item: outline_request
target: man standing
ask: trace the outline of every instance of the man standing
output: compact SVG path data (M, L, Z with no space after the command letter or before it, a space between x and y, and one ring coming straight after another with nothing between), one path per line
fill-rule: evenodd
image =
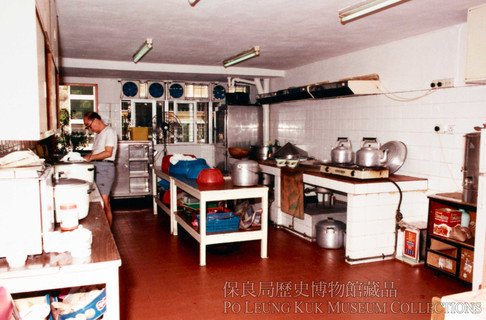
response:
M117 148L117 135L114 129L103 122L99 114L95 112L89 112L84 115L83 120L85 127L96 134L93 145L92 152L84 157L86 161L94 163L96 169L95 176L95 181L101 195L104 205L104 209L110 228L112 225L113 217L110 202L110 193L115 177L115 164L114 164Z

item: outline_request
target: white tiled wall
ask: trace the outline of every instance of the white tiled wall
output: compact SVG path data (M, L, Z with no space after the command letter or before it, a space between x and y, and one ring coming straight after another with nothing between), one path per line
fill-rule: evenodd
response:
M474 131L473 127L486 123L486 86L478 86L439 90L424 98L410 102L393 102L383 95L362 97L355 97L326 100L315 100L291 102L271 106L271 115L270 136L282 143L289 142L302 146L313 156L321 160L329 159L337 137L346 136L351 139L354 151L359 149L362 137L377 137L381 144L391 140L403 141L407 147L407 160L398 173L408 175L428 178L430 191L458 191L462 189L461 185L462 177L461 169L464 153L464 134ZM454 134L437 134L433 129L436 124L454 125Z
M349 97L324 100L302 100L270 105L270 138L279 140L281 144L291 142L302 147L318 159L329 159L337 137L343 136L351 138L354 151L358 150L363 137L377 137L382 144L392 140L399 140L406 144L409 153L404 166L396 173L429 178L429 193L461 191L464 142L463 134L475 131L473 127L486 123L486 86L466 86L463 80L465 41L464 24L430 33L319 62L287 71L285 78L272 80L272 91L295 86L359 75L377 73L383 85L397 93L393 95L382 94L373 96ZM455 88L430 91L428 85L432 79L454 78ZM454 126L454 134L436 134L433 129L436 124ZM439 48L443 54L438 62L436 55Z
M117 133L120 140L122 136L120 103L98 103L98 112L102 118L105 122L113 127Z

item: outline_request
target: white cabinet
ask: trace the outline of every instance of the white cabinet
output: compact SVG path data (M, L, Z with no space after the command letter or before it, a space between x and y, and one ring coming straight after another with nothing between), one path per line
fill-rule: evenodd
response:
M467 31L467 45L466 62L465 79L466 83L486 83L486 6L485 4L480 6L474 7L468 10Z
M0 140L39 140L52 135L57 127L57 121L49 120L49 110L47 102L47 97L50 91L56 89L48 86L46 75L46 51L49 52L45 39L43 27L37 15L36 0L24 0L22 1L7 1L3 3L0 12L0 38L3 48L0 52L0 69L2 73L0 80L0 91L2 98L0 125ZM55 112L51 111L51 118ZM50 81L51 86L54 81Z

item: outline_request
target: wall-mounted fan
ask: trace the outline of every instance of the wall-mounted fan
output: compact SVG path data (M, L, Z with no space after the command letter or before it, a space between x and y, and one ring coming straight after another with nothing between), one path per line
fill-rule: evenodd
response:
M148 94L150 98L159 99L164 99L165 97L165 86L163 82L148 82Z
M162 138L164 147L163 149L164 155L167 155L167 143L173 143L180 140L180 137L182 137L182 125L180 119L175 115L173 111L166 111L162 113L162 121L160 125L157 129L158 130L157 134L162 135Z
M140 97L140 92L139 85L140 85L139 81L121 81L121 98L124 99L136 99Z

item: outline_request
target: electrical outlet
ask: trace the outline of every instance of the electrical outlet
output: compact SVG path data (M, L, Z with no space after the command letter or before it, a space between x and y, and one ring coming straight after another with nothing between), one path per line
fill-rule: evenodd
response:
M455 125L450 124L446 126L445 133L448 134L454 134L455 132Z
M451 78L447 79L440 79L434 80L430 83L430 87L434 89L445 88L450 88L454 87L454 80Z
M436 124L434 127L434 131L438 134L443 134L445 133L444 126L441 124Z

